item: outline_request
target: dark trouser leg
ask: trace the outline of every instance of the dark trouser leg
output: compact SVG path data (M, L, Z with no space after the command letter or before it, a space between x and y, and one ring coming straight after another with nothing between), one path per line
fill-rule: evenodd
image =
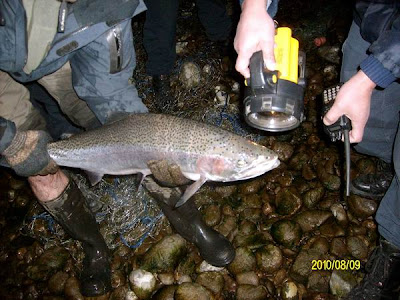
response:
M212 41L217 41L226 40L229 36L231 32L232 22L226 11L226 1L222 0L198 0L196 1L198 8L198 15L200 20L206 31L207 37Z
M146 70L149 75L158 75L169 74L172 72L175 62L176 56L175 43L176 27L178 8L178 0L145 0L145 3L148 9L146 12L146 20L144 25L143 40L144 46L148 56L146 67Z

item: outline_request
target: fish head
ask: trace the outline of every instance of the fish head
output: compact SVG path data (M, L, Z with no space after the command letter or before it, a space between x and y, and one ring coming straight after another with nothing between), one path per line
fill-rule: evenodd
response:
M263 146L243 138L240 138L233 142L231 141L225 145L218 147L214 147L212 155L212 159L207 159L202 170L206 169L206 177L210 180L215 181L226 182L250 179L261 175L279 166L280 162L277 154L273 151Z

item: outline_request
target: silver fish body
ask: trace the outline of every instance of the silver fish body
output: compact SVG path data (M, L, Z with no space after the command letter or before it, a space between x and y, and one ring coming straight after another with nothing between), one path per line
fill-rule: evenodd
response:
M151 174L146 162L152 160L164 160L179 165L183 174L188 178L195 181L186 191L183 197L185 201L208 180L225 182L248 179L261 175L279 165L277 154L265 147L222 129L208 124L191 120L168 115L154 114L133 114L121 120L110 123L99 128L72 136L68 139L48 144L48 151L50 156L58 165L82 169L88 172L92 184L97 183L104 174L123 175L141 173L145 176Z

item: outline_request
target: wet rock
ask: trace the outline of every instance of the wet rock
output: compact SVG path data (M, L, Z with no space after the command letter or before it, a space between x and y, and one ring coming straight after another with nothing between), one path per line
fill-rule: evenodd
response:
M209 290L215 294L220 293L222 290L224 286L224 279L222 275L220 273L216 272L205 272L203 273L202 273L197 277L196 282Z
M144 256L142 260L141 268L148 271L153 272L165 272L172 271L186 252L186 242L180 235L176 234L175 235L167 236L165 237L150 248Z
M262 247L263 246L268 244L271 239L269 235L268 237L268 233L262 232L261 233L257 233L250 235L237 234L234 239L233 243L235 247L245 247L251 250L254 250Z
M261 220L262 216L262 210L259 208L246 208L240 212L240 218L245 220L249 220L256 223Z
M209 291L205 288L199 284L195 283L184 283L180 285L179 286L175 292L175 299L178 300L210 300L214 299L210 291Z
M330 208L333 215L336 219L339 225L345 226L348 224L348 220L346 212L343 206L339 203L335 203Z
M263 184L262 180L258 179L254 179L249 181L248 181L239 185L239 193L243 195L253 194L256 193L262 188Z
M268 294L267 289L263 286L243 285L239 285L237 289L236 295L236 299L239 300L263 300L267 299Z
M302 177L308 181L314 180L317 176L316 172L314 170L311 165L307 164L303 166L302 171Z
M219 186L215 188L216 193L217 193L223 198L225 198L233 195L237 190L237 186L235 185L225 185L223 186Z
M115 270L111 275L111 280L112 286L113 288L117 288L121 286L125 285L125 277L126 277L123 271L121 270Z
M186 89L191 89L199 85L201 80L201 71L198 65L192 62L185 62L181 67L179 75L179 79L180 81Z
M188 42L186 41L179 41L177 42L176 43L176 54L180 55L186 52L186 49L188 45Z
M308 163L310 159L308 154L304 152L299 152L292 156L288 164L289 167L293 170L301 171L304 166L308 165Z
M239 228L239 232L244 235L249 235L255 233L257 229L257 227L255 223L251 221L247 220L244 220L240 223Z
M376 211L377 207L377 203L373 200L364 198L354 195L350 195L348 199L348 203L349 209L354 216L364 219L368 217L373 215Z
M291 268L290 273L291 277L295 280L300 283L306 283L308 277L312 271L312 262L313 260L317 260L321 258L321 253L318 251L314 249L310 249L306 250L302 250L297 257Z
M48 282L48 286L49 290L52 294L59 295L63 294L64 290L65 284L69 276L68 274L60 271L60 272L55 273L49 280Z
M222 268L224 267L217 267L210 264L204 260L205 261L202 261L200 265L196 268L196 272L198 273L209 272L218 272L224 269Z
M333 254L341 258L345 257L348 253L346 242L346 239L344 238L334 238L331 243L331 247L330 250L331 254Z
M271 243L267 245L256 251L256 258L257 266L262 270L268 273L272 273L278 270L281 266L283 262L283 257L282 252L279 247L276 246Z
M329 271L313 271L308 278L307 288L314 291L318 292L327 293L329 292L329 285L331 274Z
M298 300L299 298L298 289L296 284L292 281L287 281L283 283L281 291L281 296L283 300Z
M174 297L177 286L172 286L172 285L170 286L166 286L158 290L154 296L153 295L152 300L172 300L176 299Z
M301 228L299 224L293 221L289 220L281 220L274 223L271 228L271 234L273 238L277 243L286 247L291 248L298 245L302 236L302 232Z
M327 61L335 64L339 64L340 62L340 47L338 46L332 46L326 45L319 48L318 48L317 52L319 56L323 59Z
M273 282L275 285L276 286L280 286L288 277L288 275L286 269L282 268L281 269L274 273Z
M367 245L363 242L363 240L356 236L349 236L351 237L347 237L346 242L347 240L347 248L351 255L355 258L361 260L365 260L368 256L368 249Z
M338 191L340 188L340 184L341 180L339 176L331 174L330 174L324 170L318 174L319 178L321 182L325 188L331 191Z
M309 248L310 249L314 249L318 251L322 254L326 254L329 251L330 247L329 241L326 238L318 236L315 239L311 244Z
M320 231L321 235L327 237L327 238L331 238L345 236L345 230L339 225L335 223L337 222L331 222L323 224L320 228Z
M237 274L236 279L236 281L238 285L251 285L258 286L259 284L259 278L256 273L257 272L251 271L249 272L248 272Z
M304 232L308 232L313 230L320 226L325 222L331 217L332 217L332 213L327 211L317 210L307 210L309 211L304 211L297 215L294 220L298 223L303 231Z
M203 219L208 226L212 227L218 224L221 220L221 210L220 206L212 204L212 205L207 206L207 207L205 210L203 215Z
M335 65L328 65L324 67L323 72L324 76L326 81L334 81L335 79L336 83L338 78L338 74L337 67Z
M188 276L192 275L195 271L196 267L196 263L195 258L191 255L185 256L187 257L182 258L174 273L174 277L176 281L181 281L182 276ZM202 265L199 266L202 267Z
M323 187L318 187L314 189L312 189L310 190L305 193L303 197L303 201L304 205L308 208L314 208L318 202L322 199L325 193L325 191Z
M80 293L79 282L77 278L75 277L69 277L65 283L64 291L64 295L65 295L67 299L76 300L84 300L84 298L82 294Z
M157 274L157 277L160 282L164 285L173 285L174 283L175 278L173 273L159 273L161 274Z
M174 297L177 286L167 286L163 287L156 292L152 298L152 300L174 300Z
M348 294L352 288L353 288L357 285L357 281L355 277L348 271L344 271L334 270L332 273L330 281L330 290L333 295L340 297L342 297Z
M293 155L294 149L292 145L286 142L282 142L276 141L278 142L275 142L272 148L272 150L276 152L278 156L279 159L284 162L288 161L291 157Z
M359 172L359 173L364 175L369 174L373 174L376 172L376 168L375 164L373 160L369 158L361 158L357 160L356 165Z
M226 91L220 90L218 92L217 90L214 100L214 102L217 107L219 106L223 106L228 105L230 100L230 96Z
M156 288L156 280L155 276L151 273L144 270L137 269L132 271L129 276L129 283L131 288L137 296L141 299L149 299L150 297L154 292Z
M253 253L248 249L244 247L240 247L236 249L236 255L234 259L231 264L228 265L228 270L234 275L235 275L246 272L255 270L256 266L256 259Z
M262 202L260 196L257 194L249 194L251 195L247 195L242 198L242 202L240 208L240 209L251 208L261 208L262 206Z
M125 296L124 300L139 300L138 296L132 291L130 290L128 290Z
M27 268L27 273L28 277L34 280L47 280L51 274L55 271L61 270L69 257L68 251L61 247L54 247L47 250L43 253L35 263Z
M129 290L126 286L121 286L113 290L110 296L109 300L124 300L126 299L126 295Z
M295 190L289 189L281 189L276 196L275 202L276 208L276 212L281 215L290 215L294 214L301 208L302 202L300 197Z
M275 208L270 204L272 203L267 202L263 204L262 211L265 216L269 216L271 214L275 211Z
M236 229L237 223L236 225L237 220L236 217L232 216L224 215L223 220L217 227L216 230L226 237L235 229Z

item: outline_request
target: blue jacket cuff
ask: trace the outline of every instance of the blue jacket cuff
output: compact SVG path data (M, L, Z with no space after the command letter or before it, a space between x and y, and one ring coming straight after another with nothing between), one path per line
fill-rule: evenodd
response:
M371 79L374 83L383 88L385 88L391 84L392 82L396 80L396 78L389 70L385 68L381 62L372 55L371 54L368 58L363 61L360 65L361 70Z

